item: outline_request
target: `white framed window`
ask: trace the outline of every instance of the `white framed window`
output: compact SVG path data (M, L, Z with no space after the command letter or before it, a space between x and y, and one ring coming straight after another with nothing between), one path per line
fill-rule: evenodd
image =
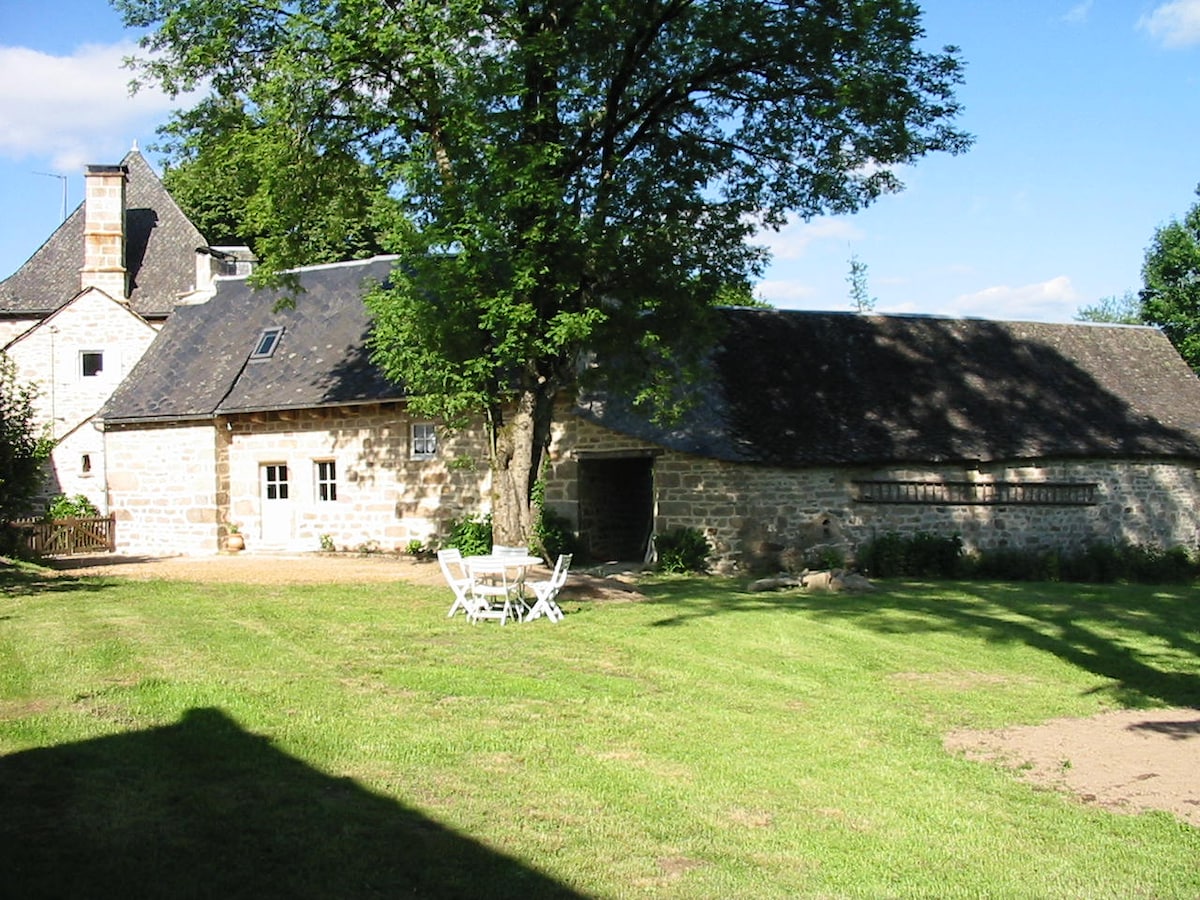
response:
M436 457L437 451L437 437L435 425L431 423L412 423L411 428L411 437L410 441L411 457L415 459L428 459Z
M103 375L104 367L104 351L86 350L79 353L80 369L80 375L84 378L98 378Z
M269 501L282 500L287 500L289 496L288 468L286 464L266 464L261 467L262 473L264 498Z
M335 502L337 498L337 485L336 462L332 460L317 460L314 464L315 468L316 490L315 494L318 502Z

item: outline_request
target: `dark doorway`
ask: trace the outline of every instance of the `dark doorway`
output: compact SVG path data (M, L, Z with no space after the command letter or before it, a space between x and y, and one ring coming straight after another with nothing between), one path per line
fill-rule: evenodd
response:
M580 548L593 561L643 561L653 526L653 458L649 456L581 459L579 466L579 510Z

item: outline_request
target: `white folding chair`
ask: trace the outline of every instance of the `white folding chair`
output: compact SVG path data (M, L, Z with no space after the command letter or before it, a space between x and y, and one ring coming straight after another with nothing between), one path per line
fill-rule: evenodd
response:
M468 619L473 623L486 619L498 619L503 626L509 618L521 618L520 610L524 608L519 597L520 581L508 577L508 567L502 564L475 563L469 567L470 579L470 597L467 611Z
M530 554L529 548L525 546L512 546L493 544L491 551L492 557L528 557ZM524 598L524 586L525 570L522 569L517 573L518 577L516 588L517 592Z
M525 617L526 621L545 615L552 622L557 622L565 616L555 599L566 582L573 556L572 554L559 555L550 580L526 581L526 587L533 591L536 598L535 602Z
M471 593L472 579L467 571L460 550L453 548L437 550L437 557L444 576L455 595L455 600L449 610L447 617L452 617L460 608L469 616L474 603Z

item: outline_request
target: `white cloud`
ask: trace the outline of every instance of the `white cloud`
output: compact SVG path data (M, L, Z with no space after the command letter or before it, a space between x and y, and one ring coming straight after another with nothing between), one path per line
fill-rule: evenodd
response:
M958 296L943 309L938 314L993 319L1065 322L1073 320L1083 300L1068 276L1059 276L1049 280L1017 287L995 286L972 293Z
M78 171L84 163L121 155L138 136L149 137L171 109L180 105L156 90L144 88L132 97L128 89L132 73L122 67L123 59L138 50L133 41L112 44L80 46L71 56L54 56L23 47L0 46L0 158L19 160L34 158L48 159L58 171Z
M775 260L795 259L805 255L812 244L822 241L837 240L846 243L865 237L863 231L847 220L831 217L822 217L808 222L791 222L777 232L763 232L758 236L759 242L766 246Z
M1093 0L1083 0L1083 2L1076 3L1062 18L1064 22L1071 24L1081 24L1087 21L1093 4Z
M1138 27L1146 31L1154 38L1167 47L1185 47L1200 43L1200 0L1171 0L1160 5L1139 20Z
M755 296L760 299L778 308L801 308L815 300L817 295L816 291L812 286L796 280L774 279L761 281L756 285Z

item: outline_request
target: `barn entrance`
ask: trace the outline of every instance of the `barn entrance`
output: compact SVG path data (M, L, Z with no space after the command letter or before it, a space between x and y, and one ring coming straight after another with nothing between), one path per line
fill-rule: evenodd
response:
M637 456L605 457L584 457L579 460L579 523L581 551L592 561L644 561L652 532L654 517L653 482L653 456L645 454Z

